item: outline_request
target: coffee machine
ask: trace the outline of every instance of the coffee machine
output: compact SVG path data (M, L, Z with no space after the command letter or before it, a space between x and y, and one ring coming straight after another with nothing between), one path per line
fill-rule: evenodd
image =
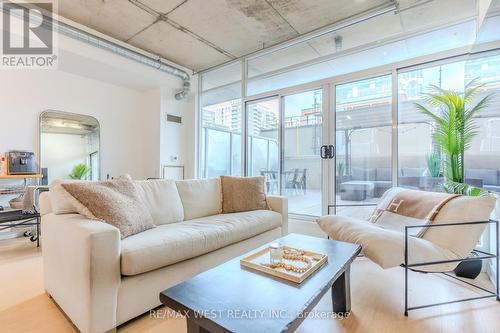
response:
M35 157L33 152L23 151L10 151L6 154L8 166L8 175L27 175L36 174L37 172Z

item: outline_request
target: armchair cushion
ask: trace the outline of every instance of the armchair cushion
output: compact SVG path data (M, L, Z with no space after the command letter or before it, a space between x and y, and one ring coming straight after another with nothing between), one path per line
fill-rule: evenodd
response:
M495 208L496 198L488 196L480 197L460 196L450 201L442 207L439 213L434 220L434 224L456 223L480 221L488 221L493 210ZM472 225L454 226L446 227L428 228L422 238L433 243L440 247L448 249L460 257L467 257L476 245L488 224L476 224Z
M335 240L358 244L362 246L362 253L371 260L380 266L385 269L398 266L404 263L405 240L404 233L392 230L384 229L378 226L365 221L347 217L330 215L319 218L317 222L323 231ZM460 258L451 251L442 248L424 239L408 236L409 264L421 262L458 259ZM439 272L452 270L456 267L456 263L442 265L422 266L417 269L430 272L435 271Z

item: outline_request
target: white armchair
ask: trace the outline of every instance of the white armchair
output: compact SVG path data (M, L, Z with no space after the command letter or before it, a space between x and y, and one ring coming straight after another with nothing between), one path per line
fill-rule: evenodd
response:
M329 215L321 217L317 221L321 229L333 239L361 245L363 254L384 269L399 266L404 266L406 277L409 270L434 273L451 272L461 261L466 260L477 244L483 232L488 224L495 223L498 235L498 222L490 220L490 215L494 208L496 199L492 197L477 197L461 196L449 201L440 209L438 214L431 224L425 225L403 225L393 229L366 221L343 216ZM405 316L408 311L437 304L415 307L408 307L408 278L405 278ZM494 258L498 261L498 248L495 254L482 252L483 256L474 259L487 259ZM417 228L425 229L418 237L411 231ZM496 292L489 291L488 297L498 297L498 281ZM378 206L382 211L386 207ZM486 297L482 296L477 299Z

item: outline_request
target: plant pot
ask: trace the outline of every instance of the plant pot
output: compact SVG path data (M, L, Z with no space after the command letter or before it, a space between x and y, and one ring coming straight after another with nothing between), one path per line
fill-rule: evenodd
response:
M482 260L477 260L463 261L456 267L454 271L457 276L465 278L474 279L479 275L482 269ZM474 252L472 252L469 256L469 258L478 256L478 253Z
M420 187L422 190L429 191L435 191L439 189L444 182L445 181L443 177L429 177L425 176L420 179Z

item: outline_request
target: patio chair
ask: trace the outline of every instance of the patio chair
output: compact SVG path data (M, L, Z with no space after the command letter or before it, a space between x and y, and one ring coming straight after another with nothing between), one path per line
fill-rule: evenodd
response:
M259 171L262 177L263 175L265 179L266 189L266 193L269 194L275 194L279 192L278 189L279 184L278 182L277 175L277 171L270 170L266 170L263 169Z
M362 245L362 254L384 269L400 266L405 268L405 315L408 316L408 311L433 306L485 298L494 297L499 301L498 266L498 221L489 220L494 207L496 201L494 197L480 197L460 196L448 198L438 207L434 207L427 218L423 219L412 218L392 213L398 210L399 202L394 198L405 191L409 198L419 196L424 199L426 195L436 195L436 193L396 188L392 188L385 193L376 208L370 222L343 216L329 215L319 218L317 222L322 230L332 239ZM447 302L408 307L408 270L420 272L435 273L442 273L454 278L464 281L453 275L449 274L462 261L496 258L496 291L491 291L466 281L465 282L487 293L488 295ZM495 254L490 253L479 250L474 251L480 255L476 257L468 257L474 249L487 225L495 223L496 229L497 245ZM380 219L385 214L386 219Z
M285 187L287 189L293 189L295 192L296 195L298 190L302 191L303 194L306 194L306 177L307 169L299 169L297 168L293 170L293 171L289 173L289 177L286 182Z

